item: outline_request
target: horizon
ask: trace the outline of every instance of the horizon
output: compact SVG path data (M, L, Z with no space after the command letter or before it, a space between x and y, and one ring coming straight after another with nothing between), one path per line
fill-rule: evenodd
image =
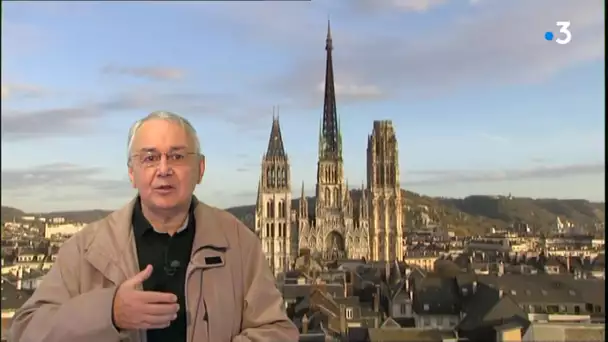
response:
M109 211L113 212L121 208L120 207L114 208L94 208L74 210L65 210L49 211L35 212L24 210L21 208L3 204L2 207L6 207L19 210L26 214L39 215L47 215L57 213L68 212L72 213L76 212L97 211ZM601 204L605 204L605 201L595 201L579 198L546 198L522 197L512 196L513 199L520 199L545 200L572 201L587 201L590 203ZM419 196L435 199L448 199L463 200L469 197L508 197L508 195L491 195L473 194L462 197L429 196L425 195L426 194L414 193ZM232 206L219 208L222 209L227 210L235 208L251 206L255 206L255 202L254 204L239 204ZM316 196L304 196L308 199L316 199ZM352 188L348 191L357 191L362 189ZM300 199L300 197L296 198L292 198L292 201L296 201ZM404 188L403 187L402 190L412 192ZM126 205L126 202L121 205Z
M262 158L268 143L274 106L279 106L282 135L291 164L292 196L298 199L303 181L308 198L314 195L319 121L322 115L327 19L330 14L338 111L343 139L345 177L356 191L365 179L366 142L374 120L392 120L398 136L401 187L429 197L508 196L541 199L582 199L605 204L605 145L604 14L602 1L546 0L501 2L497 0L409 0L401 2L358 0L320 0L313 2L159 2L155 3L101 2L3 2L2 43L2 204L32 213L118 209L136 195L126 178L126 135L131 124L154 110L169 110L187 117L197 130L207 162L206 175L195 193L202 201L221 208L251 205L255 200ZM544 40L546 30L558 31L555 21L571 20L572 41L565 46Z

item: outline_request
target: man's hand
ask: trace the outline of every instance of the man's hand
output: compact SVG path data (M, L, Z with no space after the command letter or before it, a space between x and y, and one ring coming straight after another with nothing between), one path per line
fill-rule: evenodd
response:
M143 329L160 329L168 327L177 316L179 307L176 295L169 293L146 291L141 291L136 288L152 275L153 268L150 264L145 269L136 275L122 283L117 290L113 305L114 324L120 329L130 330Z

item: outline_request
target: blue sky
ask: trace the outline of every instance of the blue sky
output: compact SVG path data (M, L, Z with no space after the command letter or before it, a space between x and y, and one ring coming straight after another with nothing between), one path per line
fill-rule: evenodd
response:
M315 181L319 119L321 115L327 18L331 17L338 107L345 148L345 171L350 185L357 186L365 179L365 147L374 120L391 119L397 129L403 188L429 195L463 197L474 193L604 200L604 14L602 0L373 0L319 0L311 2L112 2L101 3L3 2L2 42L2 203L30 211L118 208L134 194L127 183L126 140L128 126L151 111L163 109L182 113L196 125L207 160L207 174L197 193L205 202L222 207L254 203L261 158L266 148L272 120L272 106L280 106L280 119L285 145L291 160L294 195L299 193L302 180L311 196ZM544 40L545 31L558 32L555 21L570 20L573 39L567 46Z

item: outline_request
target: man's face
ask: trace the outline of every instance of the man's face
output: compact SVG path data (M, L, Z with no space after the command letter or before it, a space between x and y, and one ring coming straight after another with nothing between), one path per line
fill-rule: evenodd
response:
M189 137L185 129L177 123L170 121L157 119L147 121L140 127L135 136L130 153L129 174L130 180L134 188L138 189L142 204L152 208L170 210L186 204L190 199L196 186L202 179L204 172L204 159L196 153L196 147L194 139Z

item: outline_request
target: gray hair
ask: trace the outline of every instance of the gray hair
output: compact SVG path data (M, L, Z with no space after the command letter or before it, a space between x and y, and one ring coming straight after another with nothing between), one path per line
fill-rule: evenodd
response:
M196 130L190 122L186 118L174 113L166 111L156 111L149 114L145 117L135 122L129 130L127 145L127 158L130 159L130 156L134 139L137 132L146 121L155 120L163 120L176 123L183 127L190 138L194 141L197 155L201 155L200 142Z

